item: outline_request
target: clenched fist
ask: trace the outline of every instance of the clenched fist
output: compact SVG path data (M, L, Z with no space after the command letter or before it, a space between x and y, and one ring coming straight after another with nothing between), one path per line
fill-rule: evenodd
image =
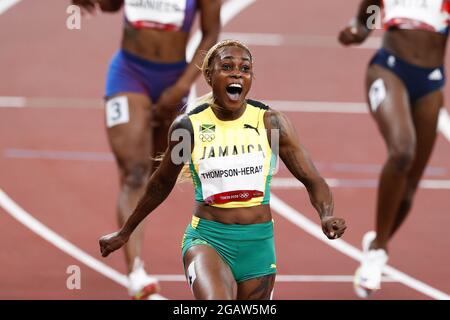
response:
M127 242L129 237L123 235L119 233L121 232L115 232L104 236L99 239L100 249L100 251L103 257L107 257L110 253L120 248Z
M322 229L324 233L328 238L333 240L334 239L340 238L343 234L347 227L344 219L336 217L330 216L328 217L324 217L321 221Z

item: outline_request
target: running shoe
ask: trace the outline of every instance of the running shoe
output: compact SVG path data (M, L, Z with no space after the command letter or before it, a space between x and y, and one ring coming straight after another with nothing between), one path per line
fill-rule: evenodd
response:
M383 268L386 264L388 259L387 252L383 249L370 249L370 246L376 237L376 233L373 231L368 231L363 237L362 242L363 256L359 268L356 270L354 278L354 289L357 296L361 298L366 298L374 291L380 289Z
M160 292L160 287L159 283L157 279L148 275L145 270L143 263L140 259L136 258L134 265L133 270L128 277L129 281L129 285L128 289L129 293L133 300L142 300L147 299L151 295Z

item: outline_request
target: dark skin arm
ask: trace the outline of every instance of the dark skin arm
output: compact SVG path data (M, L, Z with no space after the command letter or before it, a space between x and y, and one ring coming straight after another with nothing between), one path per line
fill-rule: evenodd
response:
M202 33L202 38L197 48L191 61L184 72L174 85L164 90L156 103L155 116L158 119L173 119L173 114L178 112L177 108L180 104L181 100L189 91L191 86L200 74L199 65L200 67L204 53L208 51L210 47L217 42L221 27L220 24L220 18L221 0L199 0L198 4L200 11L200 26Z
M168 197L176 182L179 174L185 162L189 161L193 146L193 132L192 125L187 115L181 115L173 122L169 132L169 137L175 132L181 132L176 129L182 129L185 137L188 141L181 139L173 141L169 138L168 147L165 153L160 165L147 182L145 194L140 199L137 206L132 214L125 223L121 230L101 237L99 241L101 253L104 258L112 252L122 247L128 240L131 234L140 223ZM182 143L186 148L180 149ZM174 162L175 156L180 156ZM187 145L183 144L187 142Z
M80 6L81 8L91 14L95 13L97 5L98 3L98 5L103 12L115 12L119 11L123 4L123 0L72 0L72 4Z
M271 109L266 115L267 128L278 130L279 140L279 155L283 162L289 170L298 180L304 184L308 192L311 203L319 215L323 232L330 239L336 239L342 236L346 228L345 219L334 217L333 212L334 205L331 191L328 186L315 167L307 151L300 143L295 129L290 121L286 116L279 112ZM271 141L272 150L276 152L275 141Z
M98 0L100 7L103 12L116 12L120 10L123 4L124 0Z
M349 26L345 27L339 34L338 38L340 43L344 45L356 44L360 44L365 41L370 34L372 30L367 25L368 20L373 13L367 12L368 7L375 5L379 7L381 6L381 0L363 0L360 5L356 16Z

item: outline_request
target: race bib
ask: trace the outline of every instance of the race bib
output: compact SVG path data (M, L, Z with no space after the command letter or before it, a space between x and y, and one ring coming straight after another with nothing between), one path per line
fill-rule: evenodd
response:
M129 111L128 100L126 96L118 96L107 101L106 106L106 126L109 128L119 124L128 123L129 121Z
M447 8L448 6L447 0L409 0L405 1L391 0L384 0L385 22L389 25L408 25L410 29L420 28L421 23L433 29L433 31L440 32L444 30L448 27L448 21L449 17Z
M219 204L235 201L247 201L255 197L260 197L264 195L264 174L263 170L264 164L264 157L262 152L248 153L223 157L216 157L200 160L198 163L198 175L202 185L203 198L206 203L210 204L214 203Z
M127 20L132 23L145 22L150 22L158 24L175 26L179 28L182 26L185 18L186 0L125 0L125 13Z

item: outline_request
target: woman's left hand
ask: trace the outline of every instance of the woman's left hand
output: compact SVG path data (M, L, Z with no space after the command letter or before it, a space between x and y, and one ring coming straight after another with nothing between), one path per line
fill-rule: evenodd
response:
M183 86L178 85L174 85L165 89L161 94L158 100L155 104L154 113L152 121L155 127L163 123L167 126L171 124L175 117L180 113L180 109L185 102L186 101L182 101L189 91L189 87L187 88Z
M127 242L129 237L125 236L119 232L115 232L104 236L99 239L100 251L103 257L106 257L111 253L116 250L120 248Z
M336 217L330 216L321 219L321 221L322 229L325 235L330 239L336 239L341 237L347 227L344 219Z

